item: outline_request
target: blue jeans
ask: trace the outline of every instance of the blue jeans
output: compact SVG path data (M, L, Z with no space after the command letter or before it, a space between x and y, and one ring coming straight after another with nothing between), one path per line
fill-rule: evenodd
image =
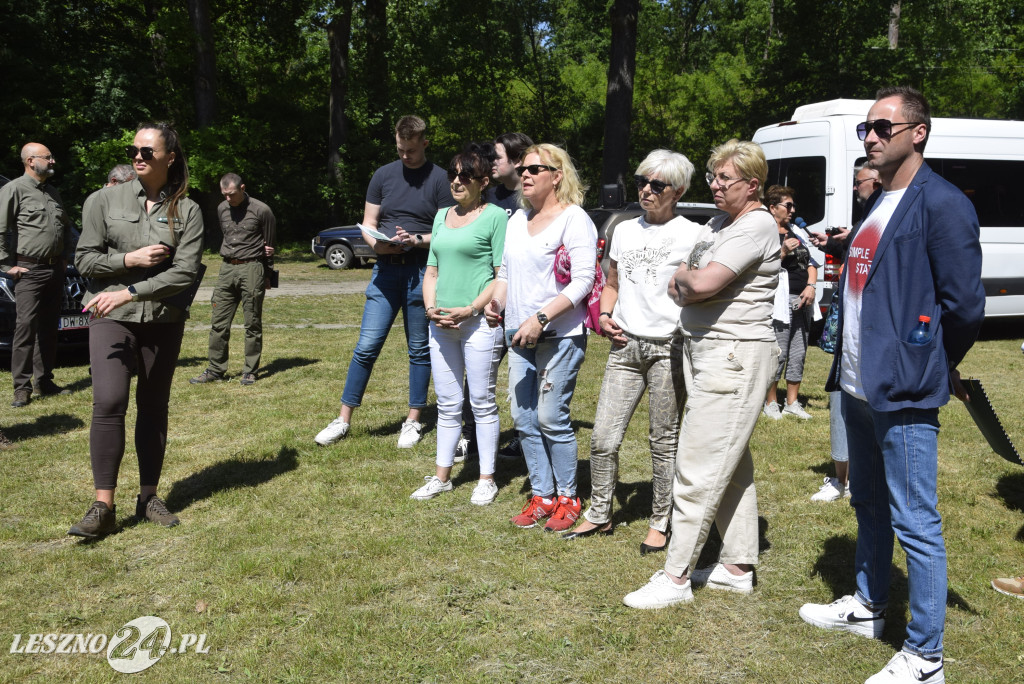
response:
M535 348L514 347L509 350L509 390L511 398L511 412L529 471L533 495L551 498L556 494L571 497L576 496L577 443L571 424L569 407L575 388L578 372L584 359L586 346L585 334L539 342Z
M848 462L849 457L845 424L842 415L842 390L836 390L829 393L830 433L831 460L838 462Z
M422 408L426 406L430 374L430 360L428 338L428 323L425 314L422 292L423 268L415 264L378 264L374 266L372 277L365 293L366 297L359 338L350 363L341 400L343 404L354 408L360 406L375 362L384 344L399 311L402 313L409 358L409 408Z
M875 412L868 403L843 392L842 412L846 427L850 460L851 501L856 513L858 528L855 562L857 599L867 605L882 607L888 603L894 532L906 554L911 619L908 624L904 649L925 657L942 654L947 590L947 563L940 516L937 510L937 439L939 428L937 409L907 409L891 412Z

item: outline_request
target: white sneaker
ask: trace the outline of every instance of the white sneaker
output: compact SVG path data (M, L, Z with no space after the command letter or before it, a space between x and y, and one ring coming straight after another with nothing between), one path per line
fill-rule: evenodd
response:
M847 595L829 604L804 604L799 611L799 615L805 622L824 629L848 631L869 638L877 639L881 637L885 622L885 609L873 612L859 602L855 597Z
M398 448L411 448L417 444L421 438L422 424L416 421L410 420L406 420L402 425L400 434L398 440Z
M780 420L782 417L778 403L773 401L765 404L763 408L763 414L768 418L772 420Z
M623 603L629 607L641 609L658 609L679 603L688 602L694 600L689 579L681 585L675 583L667 575L664 570L658 570L651 578L648 584L629 594L623 598Z
M493 502L498 493L498 488L494 481L489 479L481 479L474 489L471 498L471 503L480 506L484 506Z
M865 684L940 684L944 683L943 661L941 655L936 662L906 651L899 651L881 671L866 680Z
M460 463L465 461L469 450L469 442L467 438L463 436L459 440L454 455L454 463Z
M796 401L791 404L787 403L785 407L781 412L783 416L790 415L798 418L802 420L808 420L812 418L812 415L805 411L799 401Z
M817 493L813 494L810 500L815 501L833 502L849 495L847 489L835 477L825 477L824 482Z
M335 419L316 435L313 441L322 446L327 446L336 442L347 435L350 425L340 417Z
M426 483L410 495L410 499L421 500L428 500L436 497L442 493L451 491L453 487L451 480L444 482L435 476L426 476L424 479Z
M750 594L753 590L753 571L749 571L741 575L733 575L721 563L717 563L712 566L692 571L690 579L694 586L701 586L706 585L709 589L729 591L745 594Z

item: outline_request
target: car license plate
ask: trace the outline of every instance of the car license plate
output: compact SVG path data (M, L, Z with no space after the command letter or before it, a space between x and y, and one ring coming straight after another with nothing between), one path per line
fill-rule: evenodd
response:
M89 314L77 314L73 315L60 315L58 329L63 330L78 329L88 327L89 319Z

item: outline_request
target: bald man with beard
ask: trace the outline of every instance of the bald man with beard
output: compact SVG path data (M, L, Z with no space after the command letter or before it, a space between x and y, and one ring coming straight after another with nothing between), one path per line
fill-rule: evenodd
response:
M52 371L55 364L58 326L67 255L73 243L71 226L57 190L46 182L54 174L55 160L47 147L38 143L28 143L20 150L25 173L0 189L0 271L15 282L16 322L11 351L11 371L14 388L13 408L28 405L33 391L33 375L36 393L44 396L70 393L54 383Z

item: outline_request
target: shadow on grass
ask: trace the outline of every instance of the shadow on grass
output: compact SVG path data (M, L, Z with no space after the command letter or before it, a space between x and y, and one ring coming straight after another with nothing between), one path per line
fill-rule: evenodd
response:
M312 365L318 362L318 359L314 359L302 357L288 357L275 359L269 364L260 368L259 376L264 378L282 372L296 368Z
M181 511L198 501L208 498L218 492L245 487L254 487L268 482L274 478L298 467L297 451L290 447L282 447L274 458L258 458L234 457L209 466L198 472L174 483L171 487L165 499L168 508L174 512Z
M378 437L394 436L396 441L407 415L403 412L399 417L387 422L367 430L368 434ZM428 405L422 409L419 421L423 426L421 436L428 434L436 425L437 420L436 405Z
M179 357L176 364L177 368L199 365L208 363L208 358L206 357L192 356L194 357Z
M5 428L4 432L10 440L15 442L36 437L68 432L85 426L84 421L72 415L61 413L38 416L33 423L17 423Z
M1017 511L1024 511L1024 473L1013 473L1001 477L996 485L996 491L1000 498L1002 498L1005 506L1010 510ZM1024 525L1018 531L1015 538L1019 542L1024 542Z

